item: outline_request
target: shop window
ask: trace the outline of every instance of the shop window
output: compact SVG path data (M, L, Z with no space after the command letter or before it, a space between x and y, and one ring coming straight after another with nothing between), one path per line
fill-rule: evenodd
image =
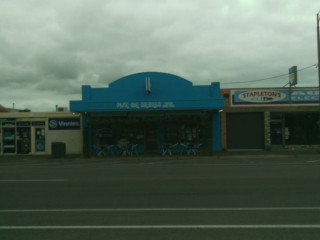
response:
M146 152L158 152L162 145L163 144L174 144L178 143L189 144L197 144L202 143L200 139L200 130L201 120L196 116L180 116L154 117L136 117L102 118L94 118L89 121L92 131L92 143L94 152L99 151L111 145L122 146L132 146L136 145L143 146Z
M3 128L3 153L14 153L16 152L15 137L15 128Z
M199 141L199 128L196 126L188 125L184 124L178 125L172 125L168 124L165 128L165 139L166 143L172 143L170 144L177 143L198 143Z
M145 131L146 125L141 119L137 118L129 118L131 119L123 118L105 118L100 120L95 119L91 121L92 125L91 124L92 129L93 145L96 146L118 145L139 144L144 144L145 138Z
M95 144L96 145L101 146L111 144L113 142L113 138L112 129L108 128L99 128L101 129L96 129L94 130L93 139L94 137L93 141Z
M173 144L177 143L192 144L198 144L200 141L200 128L199 124L200 120L197 118L185 116L183 117L178 117L165 121L165 125L164 138L165 144Z
M320 128L320 121L318 113L285 113L285 132L286 144L291 145L311 145L320 144L320 136L319 132Z

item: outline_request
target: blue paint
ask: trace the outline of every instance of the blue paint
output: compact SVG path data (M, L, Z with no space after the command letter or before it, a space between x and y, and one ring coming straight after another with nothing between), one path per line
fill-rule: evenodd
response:
M213 126L213 145L212 147L214 151L221 151L221 140L220 115L217 111L224 108L224 100L220 95L220 83L214 82L209 85L199 86L194 86L192 82L178 76L166 73L156 72L143 72L126 76L110 83L108 87L102 88L93 88L87 85L82 86L82 100L78 100L70 101L70 111L83 113L83 126L85 129L87 120L92 116L97 116L100 114L103 116L117 116L121 114L143 113L147 112L158 113L171 113L179 111L213 111L213 118L212 122ZM162 147L164 139L163 133L164 125L158 127L158 143L159 151ZM88 145L91 150L92 145L91 133L91 129L88 125Z
M109 84L109 87L103 88L92 88L86 85L82 87L82 100L78 101L70 101L70 110L73 112L91 112L118 111L173 110L216 110L224 108L224 100L220 96L220 83L211 83L211 85L201 86L195 86L189 81L180 77L171 74L155 72L145 72L131 75L121 78ZM152 92L146 91L146 81L149 77L150 81Z
M221 130L221 117L219 112L214 112L212 118L212 125L213 147L213 151L216 152L221 152L222 150Z

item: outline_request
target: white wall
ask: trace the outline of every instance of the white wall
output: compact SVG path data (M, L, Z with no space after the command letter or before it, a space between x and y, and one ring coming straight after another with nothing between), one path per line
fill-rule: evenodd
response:
M51 154L51 146L52 142L62 142L66 144L66 153L67 155L74 154L82 154L82 147L83 143L82 136L82 130L50 130L46 129L47 133L47 149L50 151L47 153Z

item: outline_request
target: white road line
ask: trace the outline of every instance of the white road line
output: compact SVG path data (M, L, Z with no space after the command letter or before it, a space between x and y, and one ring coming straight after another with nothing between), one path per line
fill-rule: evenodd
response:
M66 179L0 179L0 183L7 182L66 182L70 180Z
M311 160L307 161L307 163L311 163L320 162L320 160Z
M67 230L78 229L320 229L320 224L294 224L292 225L104 225L80 226L82 225L76 226L0 226L0 230L50 230L63 229Z
M68 209L0 209L0 213L23 213L54 212L148 212L155 211L153 212L170 211L316 211L320 211L320 207L263 207L254 207L252 208L100 208Z

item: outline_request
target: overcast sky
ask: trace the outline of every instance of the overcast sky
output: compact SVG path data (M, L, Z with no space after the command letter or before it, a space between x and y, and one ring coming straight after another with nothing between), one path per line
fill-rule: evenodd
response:
M221 88L250 87L283 87L288 81L288 69L297 64L298 70L306 68L298 73L298 87L309 86L318 86L317 68L316 15L320 9L319 0L162 0L0 0L0 104L10 108L14 102L16 108L23 109L28 108L35 112L42 111L54 111L56 105L69 107L69 100L81 100L81 85L90 85L94 87L107 87L110 82L127 75L139 72L152 71L171 73L192 81L196 85L209 84L216 81L221 82ZM280 75L284 76L261 81L254 81Z

